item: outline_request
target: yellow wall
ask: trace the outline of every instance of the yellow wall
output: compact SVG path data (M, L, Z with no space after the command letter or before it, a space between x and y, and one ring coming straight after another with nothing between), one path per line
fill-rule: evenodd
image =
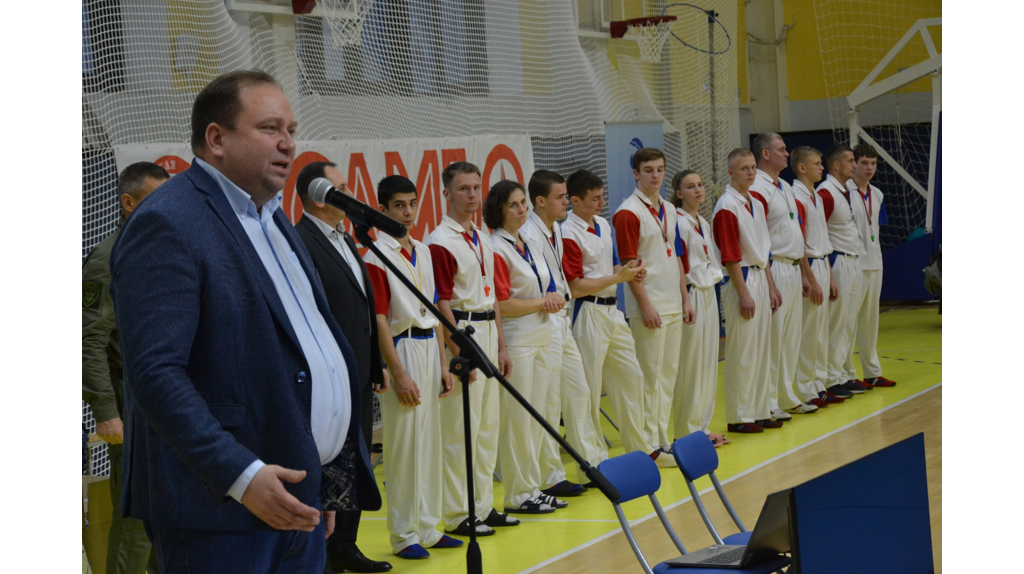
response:
M841 27L832 23L840 19L836 16L828 16L820 21L816 18L814 4L819 2L819 12L824 12L820 0L785 0L783 5L786 24L797 24L788 31L786 46L789 100L814 100L851 92L917 20L922 18L941 17L941 0L892 0L892 10L879 6L880 2L859 0L830 0L826 5L831 14L841 15L844 23ZM833 44L850 48L839 55L833 70L843 70L842 73L833 72L829 79L836 84L830 95L826 90L826 80L819 35L823 33L842 33L847 36ZM922 61L928 57L922 40L917 36L878 79L883 79L899 70ZM930 90L930 82L924 79L900 91ZM941 54L941 26L931 28L937 51ZM738 0L741 16L743 12L744 0ZM746 84L745 74L741 74L741 83ZM884 18L879 18L879 13L887 13Z

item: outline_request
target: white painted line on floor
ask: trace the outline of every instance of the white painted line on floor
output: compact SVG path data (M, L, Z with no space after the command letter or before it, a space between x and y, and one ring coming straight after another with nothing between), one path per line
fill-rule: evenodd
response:
M748 469L721 481L723 485L727 484L749 474L774 462L863 422L905 403L926 393L942 386L941 382L933 386L913 394L890 405L787 451L764 461ZM568 556L580 551L622 532L621 528L617 528L600 536L522 571L518 574L529 574ZM629 522L631 528L656 516L655 511L650 514ZM693 499L689 496L683 499L663 507L665 511L671 510ZM712 485L699 492L701 496L714 490Z
M520 521L525 522L573 522L594 523L592 522L601 523L618 523L618 521L613 519L539 519L519 518Z

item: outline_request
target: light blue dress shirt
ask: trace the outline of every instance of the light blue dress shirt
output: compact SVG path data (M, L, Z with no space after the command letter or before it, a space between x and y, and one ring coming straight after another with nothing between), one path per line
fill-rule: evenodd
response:
M283 198L280 192L257 210L251 196L210 165L196 157L195 161L217 181L261 260L274 285L309 366L312 392L311 411L311 431L320 456L321 464L329 463L340 454L347 435L351 417L350 381L348 368L337 342L317 306L311 284L284 234L274 220L273 215L280 207ZM254 476L266 463L257 459L242 473L227 493L240 502L243 494Z

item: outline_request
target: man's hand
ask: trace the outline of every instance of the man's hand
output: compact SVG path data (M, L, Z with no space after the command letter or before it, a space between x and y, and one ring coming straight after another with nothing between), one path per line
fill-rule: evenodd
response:
M114 418L97 424L96 429L96 434L105 441L112 445L123 444L123 424L120 418L116 417Z
M810 284L809 293L809 297L811 301L815 306L819 306L823 304L824 300L824 295L822 290L819 284L815 281Z
M259 518L274 528L280 530L298 530L312 532L320 521L320 511L304 504L284 489L283 482L300 483L306 476L306 472L288 469L275 465L266 465L257 472L243 494L241 503Z
M512 363L505 349L500 349L498 353L498 367L503 377L507 379L511 375L512 369Z
M322 516L325 526L325 538L329 538L333 533L335 527L336 521L336 511L323 511Z
M658 329L663 325L659 313L649 305L645 306L641 306L641 314L644 325L650 329Z
M403 406L414 407L421 404L420 397L420 390L414 380L406 373L402 373L394 379L394 391L399 401Z
M773 315L780 308L783 303L783 300L780 292L777 289L773 288L770 291L770 295L771 311Z
M695 321L695 313L690 301L686 300L683 305L683 320L684 324L689 325L693 325Z
M452 394L456 382L454 377L446 366L442 366L442 392L439 394L439 398L444 398Z
M742 318L749 320L754 318L755 314L755 303L752 297L748 294L744 294L739 296L740 313Z
M635 263L639 266L639 270L637 274L633 280L637 283L642 283L646 279L648 272L646 263L641 259L637 259Z
M802 276L802 297L806 298L810 296L811 288L811 282L806 276Z
M543 298L543 310L547 313L551 314L559 312L565 306L565 299L563 295L555 292L549 292Z
M839 289L837 284L834 281L830 283L830 291L829 302L833 302L837 300L839 296Z
M645 273L646 264L635 260L633 260L628 262L626 266L621 266L617 272L618 278L618 282L627 282L635 279L641 272Z
M389 390L390 386L390 377L388 369L384 368L382 382L380 386L374 386L374 392L378 394L384 394Z

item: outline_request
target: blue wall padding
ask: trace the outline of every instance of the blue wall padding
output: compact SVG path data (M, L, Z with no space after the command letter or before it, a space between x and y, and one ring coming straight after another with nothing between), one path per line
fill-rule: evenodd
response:
M934 571L923 432L796 487L795 496L800 568L802 572L826 572L830 574L858 574L869 572L876 574L923 574ZM851 536L857 540L852 543L843 543L836 540Z

